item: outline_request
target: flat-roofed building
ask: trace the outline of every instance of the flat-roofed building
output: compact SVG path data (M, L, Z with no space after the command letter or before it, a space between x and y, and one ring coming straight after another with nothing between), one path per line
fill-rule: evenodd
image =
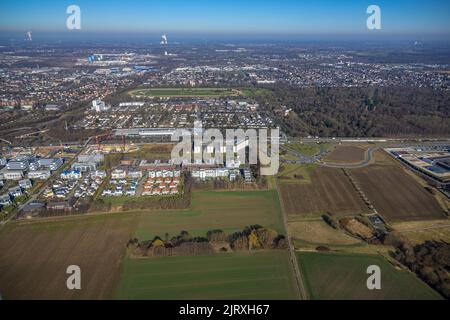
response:
M12 203L12 202L11 198L9 194L3 194L5 195L0 195L0 206L6 207L7 206L11 205Z
M19 186L23 189L30 189L32 187L32 183L30 179L24 179L19 181Z
M9 170L24 170L28 169L29 165L29 161L27 160L11 160L6 164L6 168Z
M17 181L23 179L24 175L22 170L7 170L6 167L0 171L3 176L3 179L6 180L15 180Z
M46 179L50 178L51 174L50 170L38 170L34 171L29 171L27 175L29 179L38 180L48 180Z

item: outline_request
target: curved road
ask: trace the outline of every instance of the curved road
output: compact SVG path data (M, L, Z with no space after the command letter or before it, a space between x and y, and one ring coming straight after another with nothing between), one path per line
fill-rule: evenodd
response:
M366 149L365 156L365 160L359 163L352 163L348 164L342 163L344 164L334 163L320 162L319 165L326 167L334 168L353 169L365 167L369 165L373 162L373 153L379 149L378 147L374 147L367 150Z

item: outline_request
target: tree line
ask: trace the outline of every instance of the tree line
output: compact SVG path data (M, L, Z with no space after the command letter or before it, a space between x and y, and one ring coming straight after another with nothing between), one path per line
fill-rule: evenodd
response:
M204 237L194 237L187 231L182 231L177 235L170 238L168 233L166 233L164 239L159 236L154 237L152 240L139 241L136 237L129 240L127 247L135 256L147 256L151 257L160 256L190 256L225 252L261 250L278 249L287 249L287 242L284 236L279 234L274 230L257 225L253 225L247 227L240 231L228 234L222 230L218 229L208 231Z

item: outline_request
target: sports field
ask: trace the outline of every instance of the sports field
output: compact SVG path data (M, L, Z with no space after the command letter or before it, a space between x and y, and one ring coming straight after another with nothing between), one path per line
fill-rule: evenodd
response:
M142 213L136 233L136 237L142 240L152 239L156 235L163 237L166 232L171 236L175 235L184 230L195 236L205 236L207 231L215 229L221 229L227 232L232 232L240 230L247 226L257 224L273 229L284 235L285 233L283 226L281 209L276 190L271 190L267 191L231 192L194 192L193 195L191 208L187 210L177 211L168 211L150 212Z
M122 280L118 289L117 298L122 299L297 299L294 281L286 251L267 251L265 252L222 254L216 255L189 257L171 257L140 259L127 259L124 266Z
M408 271L401 271L396 269L381 256L373 255L333 253L323 253L301 252L297 256L301 270L312 299L347 300L355 300L364 299L368 300L395 299L407 300L424 299L441 299L440 295ZM368 290L366 284L367 279L369 276L366 272L369 265L376 265L380 267L381 271L381 290Z
M134 97L141 96L145 97L178 98L211 97L210 98L218 97L239 96L243 94L239 90L227 88L155 88L153 89L139 89L130 91L128 94Z

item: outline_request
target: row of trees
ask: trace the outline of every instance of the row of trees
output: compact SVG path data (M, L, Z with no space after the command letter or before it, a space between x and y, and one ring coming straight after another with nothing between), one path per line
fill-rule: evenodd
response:
M245 228L244 230L230 234L225 233L224 231L219 229L208 231L205 237L195 237L191 235L187 231L183 231L179 234L170 238L166 232L164 240L158 236L149 241L140 241L135 238L129 240L127 247L131 250L133 254L140 256L190 256L204 254L210 254L216 252L241 251L246 251L266 249L287 249L287 243L284 235L279 235L276 231L257 225L253 225Z

